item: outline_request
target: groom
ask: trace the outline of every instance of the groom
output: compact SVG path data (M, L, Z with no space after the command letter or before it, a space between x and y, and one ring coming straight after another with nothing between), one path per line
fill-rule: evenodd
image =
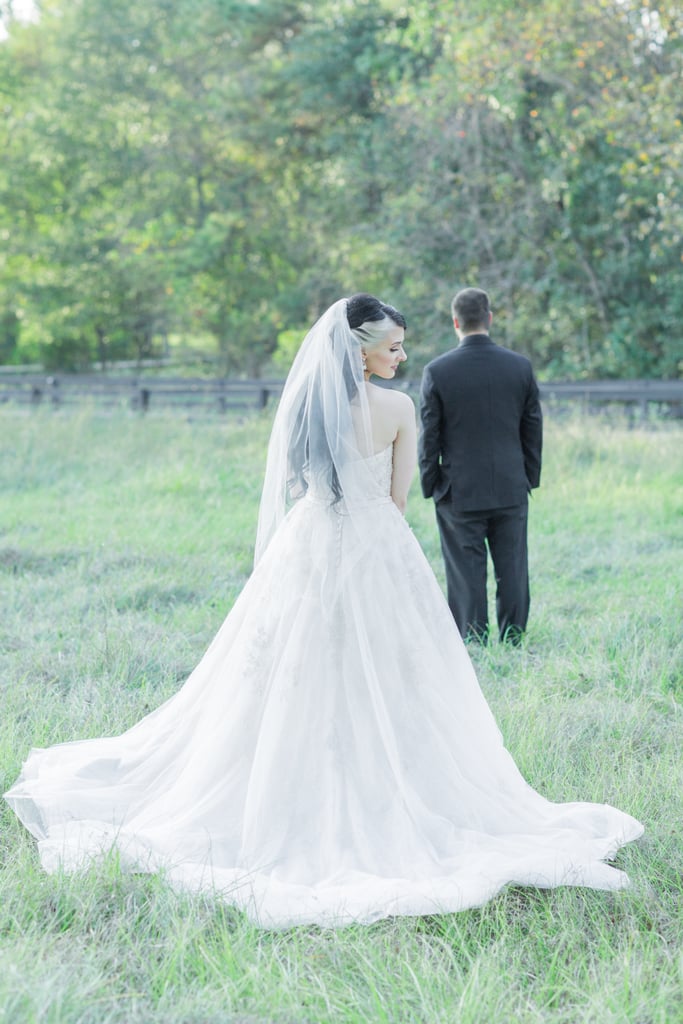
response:
M500 638L518 645L526 627L530 602L528 572L527 531L528 493L540 483L542 436L542 416L537 386L528 358L495 344L488 334L492 319L487 293L474 287L459 292L452 301L452 317L460 345L428 363L423 373L420 402L422 428L419 444L420 477L424 496L434 498L446 573L448 602L462 636L488 642L487 584L487 545L495 571L497 620Z

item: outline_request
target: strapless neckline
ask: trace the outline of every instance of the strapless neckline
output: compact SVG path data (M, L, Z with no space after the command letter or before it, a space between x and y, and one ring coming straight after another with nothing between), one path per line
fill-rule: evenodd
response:
M393 442L376 452L373 452L371 455L367 456L367 461L386 455L386 453L393 451Z

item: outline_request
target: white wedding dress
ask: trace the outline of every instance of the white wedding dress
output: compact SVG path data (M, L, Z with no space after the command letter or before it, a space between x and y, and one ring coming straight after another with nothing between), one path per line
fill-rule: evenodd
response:
M505 748L439 586L415 537L390 497L392 448L365 459L373 482L366 504L353 518L363 526L362 556L344 509L311 492L288 513L203 659L178 693L124 734L34 750L6 799L37 840L44 868L72 871L115 848L124 870L162 871L180 888L217 892L263 927L275 928L310 922L333 926L387 917L456 911L484 903L508 883L547 887L576 885L615 890L629 883L624 873L604 863L623 844L640 836L643 827L627 814L604 804L548 802L525 782Z

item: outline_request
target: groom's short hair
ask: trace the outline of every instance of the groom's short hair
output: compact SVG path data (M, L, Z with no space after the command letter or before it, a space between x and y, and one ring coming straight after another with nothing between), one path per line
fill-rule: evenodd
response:
M451 305L452 316L458 320L459 327L463 331L471 331L477 328L483 328L488 332L490 309L489 298L486 292L477 288L467 288L458 292L453 299Z

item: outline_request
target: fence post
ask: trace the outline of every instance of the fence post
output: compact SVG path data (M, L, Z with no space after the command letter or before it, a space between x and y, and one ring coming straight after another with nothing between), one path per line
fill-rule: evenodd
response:
M46 381L47 384L50 389L52 405L59 405L61 400L61 395L59 389L59 379L55 377L48 377Z
M151 394L149 389L144 387L138 387L137 393L133 398L133 406L139 408L142 413L148 412Z

